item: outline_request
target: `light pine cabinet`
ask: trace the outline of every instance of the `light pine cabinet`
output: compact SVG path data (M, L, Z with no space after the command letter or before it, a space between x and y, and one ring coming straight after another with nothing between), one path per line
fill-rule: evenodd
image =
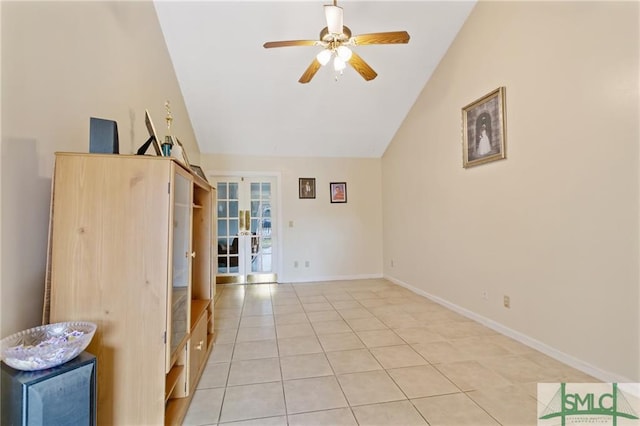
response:
M53 184L49 260L49 277L46 297L50 322L81 320L96 322L98 329L88 349L98 359L98 425L153 425L181 423L213 345L213 300L215 292L214 264L215 254L215 189L173 159L160 157L94 154L56 153Z

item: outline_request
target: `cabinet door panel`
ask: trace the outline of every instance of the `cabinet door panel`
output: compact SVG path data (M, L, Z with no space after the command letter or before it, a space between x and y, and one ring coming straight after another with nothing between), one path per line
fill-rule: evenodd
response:
M175 358L176 351L185 341L189 333L190 304L191 296L190 287L192 250L191 246L192 212L192 179L178 167L174 167L175 171L172 188L172 203L171 238L172 252L170 292L170 303L171 309L169 313L168 330L169 340L166 372L170 372L171 360Z

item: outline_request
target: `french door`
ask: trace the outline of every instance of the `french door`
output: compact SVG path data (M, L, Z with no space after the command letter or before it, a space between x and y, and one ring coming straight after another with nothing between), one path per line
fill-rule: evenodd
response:
M217 237L218 245L217 268L217 283L259 283L276 282L277 278L275 271L277 256L274 240L275 234L274 211L275 189L276 191L275 178L263 177L220 177L215 179L217 192Z

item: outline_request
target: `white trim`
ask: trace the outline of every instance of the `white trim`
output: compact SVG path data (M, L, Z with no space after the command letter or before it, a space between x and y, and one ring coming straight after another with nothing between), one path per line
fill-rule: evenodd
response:
M624 392L628 394L630 394L640 398L640 383L618 383L618 388L622 390Z
M284 230L283 209L282 202L281 180L282 174L279 172L275 173L276 185L276 198L275 203L277 207L276 214L277 227L276 230L276 245L278 253L276 265L276 283L278 279L277 277L284 271L284 251L283 246L284 238L283 234Z
M213 177L281 177L282 173L277 171L266 171L262 172L258 171L235 171L205 170L205 175Z
M541 352L559 361L594 377L604 382L617 383L627 383L635 381L618 374L603 370L591 364L567 354L533 338L510 328L502 324L481 315L417 288L395 278L385 275L384 278L390 281L429 299L502 334Z
M327 281L347 281L369 279L378 279L383 278L383 274L362 274L360 275L354 275L332 276L308 276L300 277L296 279L281 279L281 277L278 277L278 283L301 283L299 284L307 283Z

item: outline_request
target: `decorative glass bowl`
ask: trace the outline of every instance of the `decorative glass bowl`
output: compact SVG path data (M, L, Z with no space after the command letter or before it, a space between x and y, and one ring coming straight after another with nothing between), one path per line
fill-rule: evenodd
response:
M89 344L96 330L96 324L89 322L62 322L35 327L6 337L0 341L0 354L3 361L12 368L25 371L32 371L50 368L60 365L78 356Z

